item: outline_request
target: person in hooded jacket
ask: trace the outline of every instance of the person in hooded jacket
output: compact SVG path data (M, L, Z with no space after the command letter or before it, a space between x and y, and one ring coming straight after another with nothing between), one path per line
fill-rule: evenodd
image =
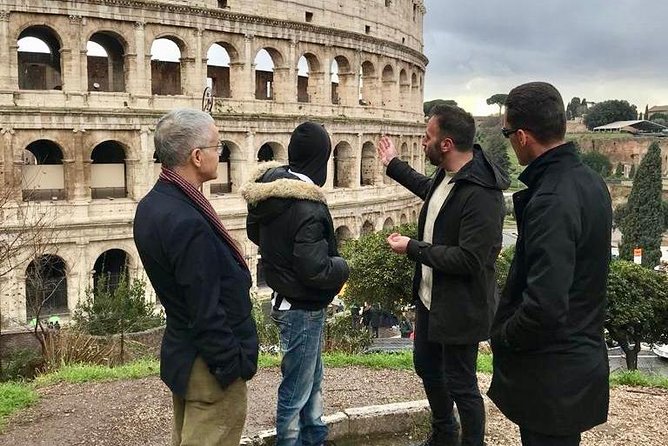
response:
M323 410L322 386L323 372L321 349L326 308L343 286L349 275L348 265L339 255L331 216L321 187L325 184L328 160L331 153L331 144L329 136L322 125L310 121L299 125L292 134L288 148L289 164L267 163L261 166L251 182L243 187L241 193L248 203L247 232L249 239L258 246L267 284L272 290L272 318L280 330L280 340L283 357L281 365L282 379L278 392L276 423L276 446L302 445L306 446L325 445L329 429L322 420Z
M416 263L412 292L416 301L416 321L414 345L414 363L417 374L421 377L432 412L432 433L421 445L456 445L460 444L480 446L484 444L485 417L484 404L477 383L476 366L479 341L488 339L496 305L495 262L501 248L504 213L503 189L509 186L508 176L491 162L479 146L474 144L475 124L472 116L459 107L439 106L433 108L422 144L427 159L438 168L432 178L423 175L398 158L396 149L390 138L383 136L377 147L380 160L387 168L387 174L422 199L424 203L418 221L418 240L394 233L387 238L393 252L406 255ZM461 425L460 429L453 415L453 401L457 405Z

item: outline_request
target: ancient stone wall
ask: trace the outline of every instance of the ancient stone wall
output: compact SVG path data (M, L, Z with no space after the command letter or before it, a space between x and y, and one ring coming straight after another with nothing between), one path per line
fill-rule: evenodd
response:
M357 237L364 230L377 230L399 222L416 221L420 202L400 186L384 178L382 167L372 155L380 133L393 136L404 160L423 171L424 159L420 144L424 126L422 111L424 73L427 61L422 52L423 0L255 1L196 1L90 0L85 2L4 0L0 6L0 183L11 198L0 210L3 234L12 237L35 215L47 219L51 239L44 251L45 259L64 268L54 270L67 290L67 306L71 310L100 274L118 275L118 261L125 262L132 276L145 277L132 238L132 223L136 204L154 184L161 167L154 154L153 134L157 120L168 110L179 107L201 108L204 89L209 83L215 92L212 113L225 144L217 179L204 185L204 192L241 245L255 275L258 258L257 249L245 236L246 205L237 191L250 177L261 157L286 160L290 132L307 118L324 123L331 136L334 149L325 188L337 231L342 238ZM0 310L5 324L26 322L26 265L24 261L0 279ZM163 57L155 41L174 45L176 58ZM271 59L271 69L258 66L259 51L264 49ZM213 61L212 50L224 49L229 61ZM270 97L257 98L258 86L268 89ZM30 39L41 41L42 50L31 49ZM302 56L306 61L307 73L300 73ZM102 55L91 50L93 43L103 49Z

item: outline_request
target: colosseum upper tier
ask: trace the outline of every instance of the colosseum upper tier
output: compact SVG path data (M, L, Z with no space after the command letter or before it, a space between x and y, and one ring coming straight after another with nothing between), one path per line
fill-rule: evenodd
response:
M161 165L154 152L153 134L158 118L170 109L184 107L211 110L224 144L217 177L202 189L244 250L259 287L264 284L256 248L245 236L246 204L237 192L262 160L286 161L290 132L306 119L322 122L330 133L334 150L325 187L339 240L416 219L419 202L403 188L387 179L375 155L375 143L381 133L393 136L402 158L421 171L424 161L420 141L423 130L423 81L427 60L423 54L423 0L252 0L147 1L131 0L46 1L0 0L0 172L3 188L1 207L3 251L13 254L0 265L2 324L21 324L32 318L44 296L50 296L40 314L70 313L89 287L105 274L112 280L127 269L130 275L144 276L132 238L132 224L136 204L155 183Z

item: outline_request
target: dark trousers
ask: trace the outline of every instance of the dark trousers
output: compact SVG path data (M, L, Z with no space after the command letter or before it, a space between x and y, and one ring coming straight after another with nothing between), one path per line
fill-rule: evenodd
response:
M484 404L478 385L476 371L478 344L456 345L444 344L428 341L429 311L418 301L414 345L414 363L417 374L421 377L432 412L432 423L434 434L449 437L458 429L453 413L453 401L457 406L460 418L462 438L461 446L482 446L484 442L485 418Z
M520 433L522 442L522 446L580 446L581 435L579 433L574 435L564 436L555 436L533 432L524 428L520 428Z

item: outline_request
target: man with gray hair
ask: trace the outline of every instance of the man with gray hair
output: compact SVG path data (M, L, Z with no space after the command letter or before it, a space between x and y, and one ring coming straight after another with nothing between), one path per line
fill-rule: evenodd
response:
M160 301L165 309L167 322L161 349L161 377L173 394L174 419L172 445L230 446L239 444L246 416L247 400L246 381L252 378L257 370L258 342L249 294L251 276L242 254L211 205L199 190L203 182L217 178L218 157L222 150L214 120L206 113L197 110L179 109L169 113L158 121L154 138L157 155L162 163L162 171L155 187L139 202L134 222L134 239L144 267Z

